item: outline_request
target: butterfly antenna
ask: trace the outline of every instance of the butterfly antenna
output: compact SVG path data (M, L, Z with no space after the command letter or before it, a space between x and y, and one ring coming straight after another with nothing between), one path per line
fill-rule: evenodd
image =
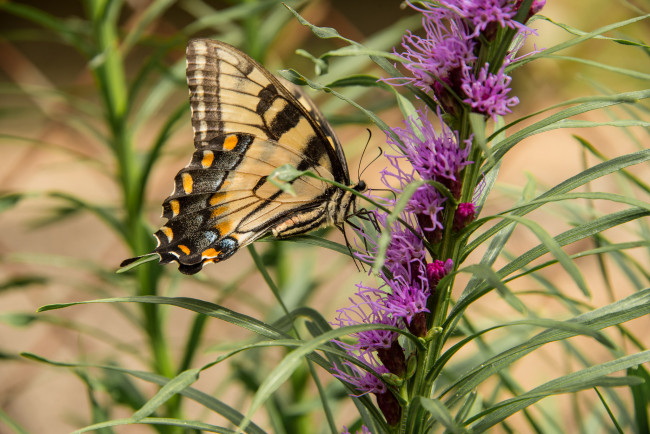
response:
M371 162L363 169L359 175L360 178L366 170L376 161L383 155L383 149L380 147L378 147L378 153L376 157L375 156Z
M367 169L367 165L363 170L360 169L363 161L363 159L369 145L370 139L371 141L372 134L371 130L368 128L366 128L367 131L369 136L367 141L365 145L360 158L357 172L358 176L357 175L357 180L361 180L361 176L366 169Z

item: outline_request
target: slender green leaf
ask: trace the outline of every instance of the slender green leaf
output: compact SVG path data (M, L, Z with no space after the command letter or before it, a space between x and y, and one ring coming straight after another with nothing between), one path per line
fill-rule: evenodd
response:
M573 332L555 329L542 332L525 342L499 354L485 361L464 375L441 393L440 398L453 390L454 394L444 402L448 406L452 406L473 390L487 378L503 369L533 351L538 347L547 343L565 339L575 336ZM591 312L587 312L572 319L576 323L586 325L596 330L623 323L650 313L650 289L644 289L625 298Z
M545 57L551 54L571 47L610 31L623 27L648 18L650 14L639 16L626 20L604 26L597 29L591 32L585 33L581 32L579 37L563 42L552 47L545 48L544 50L533 55L525 57L509 66L508 70L516 68L541 57ZM555 22L545 17L543 17L547 20L554 23Z
M447 407L439 400L430 398L419 397L418 402L428 413L451 433L462 433L466 432L465 428L457 423Z
M623 93L615 95L601 96L597 97L583 98L584 102L552 114L541 120L529 126L525 127L501 141L492 148L494 161L498 161L502 159L504 155L518 143L527 137L545 131L561 127L564 120L570 117L591 111L601 109L620 104L631 104L650 97L650 90L643 90ZM489 171L494 163L487 162L484 166L483 171ZM505 127L508 128L514 124Z
M104 370L117 372L129 375L142 380L164 387L170 380L160 375L143 371L131 370L111 365L101 365L82 363L67 363L54 361L29 353L21 353L22 356L31 360L59 367L72 368L99 368ZM191 399L207 408L209 410L221 415L235 425L239 425L244 417L239 412L211 395L189 387L178 392ZM253 434L264 434L265 432L254 423L250 423L244 431Z
M469 426L475 432L483 432L515 413L552 394L567 393L608 384L602 381L604 376L645 363L650 362L650 350L630 355L608 362L584 369L550 381L517 397L499 404L497 409L484 412L485 416ZM615 386L630 385L629 377L617 380L609 381Z
M153 418L145 418L137 421L131 418L123 419L118 419L107 422L100 423L88 426L74 432L75 434L89 432L111 427L118 426L136 424L162 425L169 426L174 426L186 429L194 429L200 431L228 434L234 434L236 431L232 429L209 424L197 421L169 418Z
M190 369L181 373L172 379L159 390L154 397L149 400L145 405L132 415L131 419L135 422L138 422L154 413L160 406L166 402L173 396L185 389L198 380L200 371L199 369Z
M596 165L570 178L555 186L535 199L538 200L564 193L575 189L587 183L604 176L618 171L624 168L650 160L650 150L643 150L631 154L627 154ZM465 251L465 255L469 254L474 249L495 234L499 232L502 228L511 224L511 222L504 221L498 223L469 243ZM540 207L542 204L537 204L519 209L513 213L521 217Z
M244 328L271 339L279 339L287 337L283 332L252 317L238 313L216 304L201 300L183 297L140 296L133 297L123 297L67 303L46 305L38 309L39 312L43 312L53 310L84 304L105 303L119 303L128 302L171 305L220 319L233 324Z

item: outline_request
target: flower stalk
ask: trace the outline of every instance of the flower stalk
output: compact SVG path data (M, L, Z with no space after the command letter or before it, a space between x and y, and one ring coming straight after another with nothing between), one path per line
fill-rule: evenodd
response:
M396 333L365 332L356 334L354 343L338 342L345 350L377 372L386 372L403 380L400 399L376 377L355 368L353 373L335 365L335 376L355 386L360 394L373 393L389 427L404 424L409 405L416 396L431 397L435 380L429 374L442 349L446 335L442 327L446 319L460 252L464 242L463 231L477 216L476 195L481 192L479 167L486 157L482 146L475 142L475 137L485 137L485 132L472 129L485 127L487 119L495 120L510 113L519 100L510 94L510 79L504 68L512 62L520 44L500 58L491 57L495 47L510 42L516 35L521 40L533 32L516 20L520 7L530 7L530 2L511 0L456 0L439 3L421 3L409 5L422 14L424 38L407 31L399 50L394 50L408 74L403 77L384 78L384 82L397 86L410 82L433 97L436 106L419 109L404 122L404 126L392 128L386 139L392 151L384 154L389 164L381 173L382 184L394 195L388 198L369 192L368 197L383 207L370 212L377 232L390 232L391 238L376 273L380 283L376 288L359 283L351 307L340 309L335 326L377 323L399 327L424 340L426 349L420 352L402 343ZM372 264L383 252L375 234L359 230L358 258ZM398 203L405 205L396 221L385 210L397 207ZM536 13L544 2L534 2ZM414 371L407 374L409 360ZM476 122L476 116L483 117L483 122Z

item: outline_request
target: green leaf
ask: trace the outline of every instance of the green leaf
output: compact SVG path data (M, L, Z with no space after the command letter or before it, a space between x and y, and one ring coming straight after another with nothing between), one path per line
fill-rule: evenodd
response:
M322 39L326 39L335 38L340 39L347 42L351 44L357 44L355 41L345 38L340 35L336 29L329 27L319 27L314 25L310 23L306 20L297 12L292 8L286 4L284 5L298 20L303 26L309 27L312 32L317 36Z
M543 229L542 226L533 221L516 216L509 215L511 216L504 216L504 218L512 219L517 222L526 226L539 238L543 245L558 261L569 274L585 296L590 297L590 293L586 283L580 271L568 255L561 248L560 244Z
M568 56L549 55L548 58L555 60L566 60L575 62L605 70L619 74L628 77L645 81L650 81L650 74L647 74L640 72L617 67L610 65L590 60L577 58Z
M650 360L650 350L619 358L615 360L584 369L550 381L519 396L495 405L496 409L488 409L472 419L480 419L469 426L475 432L483 432L499 423L511 415L525 408L550 395L573 392L599 386L620 386L632 384L629 378L615 379L606 379L605 376L622 370L646 363Z
M123 260L122 264L126 264L117 269L115 273L122 273L130 270L138 266L148 262L159 260L159 255L156 253L152 253L144 255L124 261Z
M296 179L306 174L308 171L299 171L290 164L285 164L273 170L267 179L269 181L279 189L284 192L296 197L296 194L291 183Z
M276 339L288 337L283 332L256 319L249 316L238 313L216 304L201 300L191 298L181 297L141 296L135 296L133 297L123 297L58 304L52 304L44 306L38 309L38 312L42 312L64 308L78 305L100 303L119 303L128 302L171 305L220 319L238 326L242 327L267 338Z
M30 434L26 429L19 425L17 421L13 420L6 412L0 409L0 422L9 429L10 429L13 434Z
M1 292L18 288L22 288L34 285L45 285L50 281L47 277L35 275L31 276L19 276L8 279L1 283L0 284L0 292Z
M520 130L494 145L492 149L494 158L494 161L500 161L507 152L524 139L542 131L546 131L562 127L564 119L584 113L620 104L632 104L644 99L650 97L650 90L643 90L623 93L615 95L611 95L582 98L564 103L561 105L572 104L577 104L576 106L568 108L552 114L539 121ZM522 120L543 112L547 110L543 110L535 114L528 116L506 126L506 129L511 127L516 123ZM494 163L487 162L482 169L486 172L490 170ZM488 137L489 142L493 137ZM496 131L493 136L498 133Z
M69 368L98 368L109 371L123 373L148 382L162 386L166 385L171 380L160 375L142 371L132 370L122 368L112 365L103 365L80 363L66 363L53 361L31 353L22 353L21 355L26 358L37 362L44 363L54 366ZM222 416L235 425L240 425L243 415L231 407L207 393L189 387L179 392L180 394L198 403L213 412ZM251 434L265 434L265 431L260 428L254 423L250 423L244 431ZM149 418L145 418L140 423L146 423ZM132 421L130 418L122 421Z
M599 164L588 169L570 178L555 186L546 192L538 196L535 200L540 200L573 190L594 180L609 174L614 173L624 168L645 162L650 160L650 150L644 150L621 156ZM513 222L506 221L498 223L470 242L464 252L465 257L477 247L498 232L504 227L509 225ZM520 216L528 214L541 206L541 203L538 203L516 210L513 214Z
M407 332L396 327L392 327L380 324L365 324L361 325L341 327L324 333L308 341L288 354L269 375L267 375L255 394L245 419L239 428L243 429L252 416L291 375L300 365L302 361L307 355L320 348L324 344L328 344L332 339L336 339L342 336L363 331L382 329L395 331L407 337L421 351L425 350L419 339ZM368 370L368 367L362 364L357 359L356 364Z
M611 214L580 225L561 234L554 237L557 245L562 246L596 235L609 228L618 226L626 222L638 219L647 216L650 212L633 208L633 209L623 211ZM477 279L469 283L458 301L449 314L446 323L457 322L459 315L476 300L484 295L490 290L489 286L482 284ZM540 244L532 249L513 260L497 272L502 279L527 265L544 254L548 252L546 244ZM493 255L497 253L495 250L491 250L486 253Z
M381 81L379 81L379 77L368 75L358 74L344 77L331 82L325 86L330 88L343 87L359 86L366 87L376 87L381 88L385 90L392 91L395 89L386 83Z
M457 423L447 407L438 399L427 398L419 396L415 398L419 404L437 421L446 428L448 432L455 433L464 433L468 431L465 428Z
M504 327L523 326L531 326L544 328L550 330L560 330L592 337L607 347L612 348L612 343L600 332L588 326L571 321L560 321L548 319L536 318L529 318L529 319L507 322L490 327L472 334L454 345L443 353L435 363L429 377L436 378L439 373L454 355L468 344L484 334Z
M551 54L568 48L593 38L598 37L602 34L648 18L650 14L639 16L626 20L604 26L597 29L589 33L581 32L579 37L563 42L552 47L545 48L544 50L533 55L525 57L516 62L513 62L506 70L507 73L511 70L541 57L545 57ZM556 24L555 22L546 17L541 18ZM568 30L568 25L563 27Z
M149 400L145 405L132 415L131 419L136 422L152 414L162 405L166 402L173 396L179 393L197 381L199 377L200 369L189 369L179 374L161 388L154 397Z
M74 431L74 434L100 430L103 428L108 428L116 426L129 425L137 423L142 424L172 426L187 429L194 429L198 432L209 432L225 434L233 434L238 432L232 429L209 424L197 421L169 418L146 418L136 421L131 418L125 419L118 419L91 425L79 430Z
M85 55L89 55L92 51L91 45L87 42L85 34L81 34L80 30L77 26L71 25L65 20L47 13L39 8L26 5L14 2L1 2L0 9L35 23L42 27L50 30L58 37L70 44Z
M7 193L0 195L0 212L6 211L14 207L21 201L29 195L22 193Z
M650 432L650 424L648 418L648 410L650 407L650 375L647 370L643 365L639 365L639 366L628 369L628 376L634 376L640 378L644 382L641 384L635 385L631 387L632 394L634 402L635 420L638 432Z
M135 22L131 23L129 32L125 35L121 47L120 47L125 56L129 52L133 45L137 43L148 26L153 22L164 14L166 10L172 6L175 2L175 0L155 0L148 5L144 11L136 15Z
M547 343L565 339L575 336L574 332L556 329L542 332L523 343L505 351L485 361L465 374L441 393L440 398L453 390L453 395L444 402L449 407L454 405L491 375L498 372L533 351L538 347ZM598 309L578 316L570 320L578 324L589 326L594 331L626 322L650 313L650 289L644 289L630 296Z
M485 281L485 282L494 287L504 300L512 307L520 313L528 312L525 304L518 299L501 280L491 267L481 264L477 264L475 265L471 265L458 270L460 272L467 272L471 273L473 278L475 277Z

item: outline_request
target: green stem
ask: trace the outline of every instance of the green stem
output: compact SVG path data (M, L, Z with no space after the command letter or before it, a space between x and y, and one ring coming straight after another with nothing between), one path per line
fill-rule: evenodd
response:
M448 200L448 205L445 209L442 242L439 252L439 260L453 259L455 268L457 268L461 242L453 231L453 224L457 203ZM446 334L442 332L429 342L424 359L424 366L416 378L416 389L421 396L430 397L432 392L435 379L425 380L432 367L441 354ZM454 276L452 275L449 282L442 288L438 288L428 302L428 307L432 314L428 330L441 327L445 321L451 301L451 292L454 282ZM459 202L466 202L471 201L475 187L475 178L480 166L476 163L481 156L481 150L479 146L473 145L470 154L470 160L475 162L464 169L462 173L462 189ZM463 143L470 136L469 113L464 112L459 123L459 143Z
M139 188L138 182L142 168L138 165L127 121L128 105L129 98L123 59L119 48L118 23L122 2L102 0L93 1L87 0L86 5L87 11L92 21L97 50L94 58L90 60L98 86L101 90L104 101L107 124L110 128L112 147L117 161L118 179L122 189L127 239L133 252L140 253L151 250L152 238L142 217L142 201L138 194ZM141 304L144 325L153 357L153 368L156 373L172 379L175 373L163 331L164 326L158 305L148 304ZM139 295L156 295L159 273L152 264L146 264L137 269L137 279L139 286ZM174 397L166 403L167 417L180 418L180 397Z

